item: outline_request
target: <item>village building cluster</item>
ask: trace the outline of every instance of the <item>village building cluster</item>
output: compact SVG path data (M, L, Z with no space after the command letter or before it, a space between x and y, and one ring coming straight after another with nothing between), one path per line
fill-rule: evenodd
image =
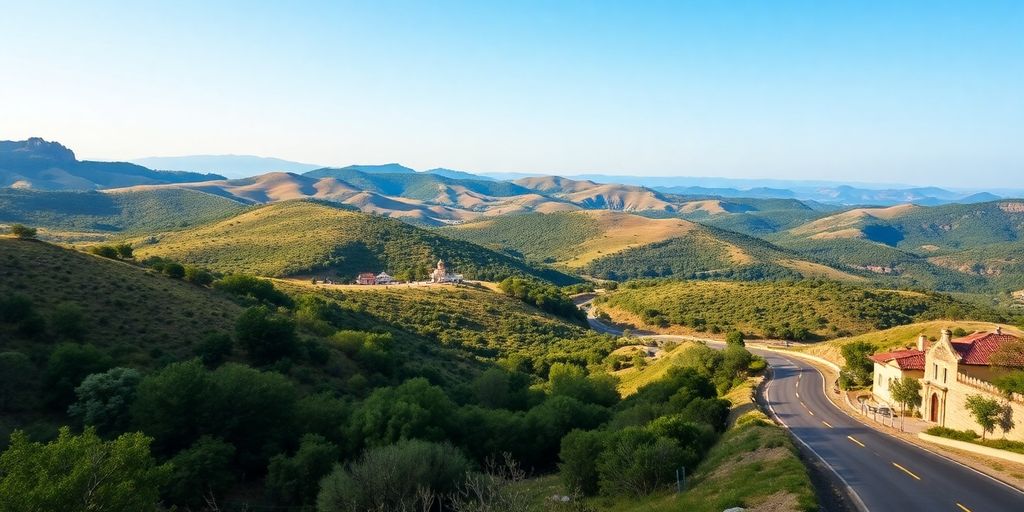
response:
M435 268L430 271L430 279L426 283L433 284L455 284L462 283L464 279L463 275L457 273L449 272L443 260L439 260ZM386 272L383 271L379 273L369 272L362 272L357 275L354 284L367 286L378 285L407 284L397 280ZM335 284L330 280L326 278L319 282L326 284ZM314 284L318 281L314 278Z
M878 401L891 404L896 403L890 393L891 384L907 376L921 382L922 392L921 414L923 419L938 426L959 430L977 430L978 426L965 405L968 395L978 395L1006 402L1012 409L1014 418L1024 422L1024 396L1018 394L1006 395L993 385L993 381L1012 370L992 365L992 356L1001 346L1021 341L1018 337L1004 332L997 326L992 332L977 332L954 340L950 329L944 329L939 340L933 343L923 335L919 336L915 348L875 354L870 357L874 364L872 392ZM1010 440L1024 441L1024 428L1016 428L1003 433ZM1021 360L1015 363L1024 364L1024 354L1020 354Z

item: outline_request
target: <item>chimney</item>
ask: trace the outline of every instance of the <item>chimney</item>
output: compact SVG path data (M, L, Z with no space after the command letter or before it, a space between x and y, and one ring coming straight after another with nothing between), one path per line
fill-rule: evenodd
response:
M944 341L948 343L951 341L952 331L948 328L944 328L941 333L942 335L940 341Z
M1002 330L1001 326L997 325L995 327L995 333L996 335L1000 335L1002 334Z
M927 340L926 336L923 332L919 337L917 341L917 350L921 351L925 351Z

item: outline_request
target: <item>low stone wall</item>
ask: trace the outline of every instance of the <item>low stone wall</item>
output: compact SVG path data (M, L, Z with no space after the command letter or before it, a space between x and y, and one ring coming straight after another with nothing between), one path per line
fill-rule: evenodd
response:
M950 439L932 435L922 432L917 435L921 440L947 447L958 449L981 455L993 457L1021 464L1024 464L1024 454L997 449L968 442Z

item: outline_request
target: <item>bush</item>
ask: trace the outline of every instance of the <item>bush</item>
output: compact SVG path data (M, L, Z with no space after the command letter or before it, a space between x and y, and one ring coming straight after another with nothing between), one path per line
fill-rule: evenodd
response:
M34 239L37 235L37 230L33 228L20 224L14 224L9 227L11 233L16 237L20 239Z
M615 433L609 441L607 449L601 454L597 464L601 493L609 495L624 495L638 497L651 493L674 479L675 470L682 466L689 457L672 439L658 436L647 430L635 427L630 427Z
M119 255L117 250L114 246L106 245L98 245L90 247L89 252L95 255L111 259L117 259Z
M851 343L842 346L841 351L844 358L845 364L842 369L842 373L846 376L846 384L854 386L864 386L870 384L873 378L873 362L867 357L874 352L875 348L872 344L862 341Z
M205 436L200 438L191 446L175 455L170 461L172 468L168 483L164 488L163 496L170 504L199 509L207 504L207 499L220 500L237 480L231 469L231 462L235 452L234 446L217 438Z
M167 263L163 266L162 272L167 276L174 279L182 279L185 275L185 267L179 263L171 262Z
M967 429L962 431L939 426L935 426L926 430L925 433L936 436L962 441L971 442L979 438L978 434L972 430Z
M281 454L274 456L270 461L265 485L269 498L276 503L286 505L294 505L311 504L315 502L320 480L330 472L340 457L339 448L321 436L314 434L307 434L302 437L298 451L291 457Z
M617 389L617 379L611 375L605 374L587 376L584 368L576 365L565 363L554 363L549 370L548 379L549 388L552 396L567 396L585 403L592 403L607 406L615 405L620 398Z
M112 441L102 441L91 428L80 435L73 435L68 427L62 427L57 439L46 444L30 442L26 435L19 431L12 434L10 446L0 457L0 511L45 511L82 512L101 510L124 511L157 511L160 484L166 481L170 468L166 466L157 466L149 450L150 439L139 433L124 434Z
M297 347L294 322L290 319L273 313L266 306L258 306L247 309L239 318L236 323L236 337L240 345L246 349L250 358L254 363L263 365L272 363L282 358L294 355Z
M82 382L89 375L106 371L114 365L111 358L92 345L82 345L65 343L57 346L50 355L44 375L44 384L50 404L59 410L63 410L75 400L75 390Z
M210 333L196 346L194 351L196 356L198 356L207 367L214 368L220 365L232 354L234 346L232 339L228 334L222 333Z
M415 440L403 440L396 444L367 450L359 460L346 467L338 466L321 482L317 502L317 512L359 512L367 510L418 510L424 507L419 495L421 490L430 490L435 496L451 494L463 482L471 467L470 461L457 449L446 443L441 444Z
M433 441L439 441L449 437L447 433L453 429L452 421L456 410L455 405L441 388L430 384L425 378L419 377L407 381L399 386L381 388L374 391L367 399L357 406L350 421L349 430L351 439L366 446L379 446L394 443L401 439L421 439Z
M271 281L240 274L232 274L224 277L214 282L212 287L232 294L247 297L260 301L279 306L291 306L293 301L285 294L275 289Z
M35 314L31 300L27 296L16 294L11 294L5 297L0 297L0 321L8 323L18 323Z
M133 258L133 249L131 245L126 243L122 243L115 246L115 249L119 258L125 259L129 259Z
M211 284L214 279L212 274L206 270L192 265L186 265L184 268L184 279L189 282L201 286L207 286Z
M585 495L595 495L599 489L599 477L597 467L597 462L606 445L608 434L598 431L573 430L562 438L559 456L561 462L558 466L561 479L567 490L572 491L577 490Z
M68 414L85 425L95 427L99 433L107 434L123 432L127 429L130 421L129 407L134 399L136 388L141 379L140 374L134 369L117 367L102 373L97 373L87 376L75 390L78 401L68 408Z
M726 344L731 345L745 346L745 339L743 333L739 331L735 330L729 332L726 337Z

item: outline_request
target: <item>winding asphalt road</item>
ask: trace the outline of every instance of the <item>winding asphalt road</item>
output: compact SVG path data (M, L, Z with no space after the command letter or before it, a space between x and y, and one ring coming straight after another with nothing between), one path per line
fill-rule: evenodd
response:
M773 372L764 393L767 404L775 416L806 446L828 465L853 492L858 507L873 512L945 511L996 512L1024 512L1024 493L967 467L914 445L867 427L838 409L827 397L822 374L808 363L772 352L751 350L766 358Z
M764 397L771 412L806 447L825 463L848 488L858 509L873 512L1024 512L1024 493L986 475L917 446L867 427L838 409L826 396L825 379L817 369L802 360L772 352L753 349L751 351L765 358L770 366L771 374L764 391ZM621 331L612 328L591 317L588 322L596 331L621 335ZM717 349L725 345L720 342L702 340Z

